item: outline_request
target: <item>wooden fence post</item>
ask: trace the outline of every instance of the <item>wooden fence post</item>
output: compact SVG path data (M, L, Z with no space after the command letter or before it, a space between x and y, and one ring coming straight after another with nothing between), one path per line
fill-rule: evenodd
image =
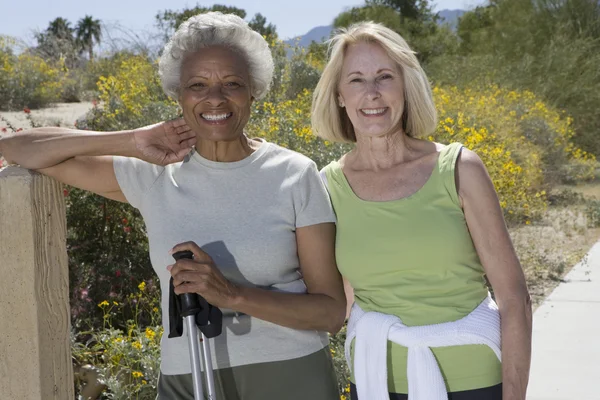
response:
M62 187L59 183L38 173L17 167L8 167L0 170L0 399L25 400L74 400L73 373L70 346L70 326L68 258L66 252L66 210Z

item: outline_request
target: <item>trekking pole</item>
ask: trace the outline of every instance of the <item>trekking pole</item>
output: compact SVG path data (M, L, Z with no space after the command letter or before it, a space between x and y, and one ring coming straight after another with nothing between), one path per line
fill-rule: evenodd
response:
M169 310L170 318L170 331L169 338L182 336L182 318L186 321L190 354L191 370L194 389L194 399L203 400L203 388L200 353L203 352L205 379L208 396L207 400L216 400L211 352L208 338L215 337L221 333L222 325L222 314L219 309L211 305L202 297L194 293L186 293L176 296L174 292L173 281L171 277L170 288ZM193 259L193 253L189 251L181 251L173 254L174 260L185 259ZM198 328L200 332L200 339L202 343L202 352L200 348L198 338Z

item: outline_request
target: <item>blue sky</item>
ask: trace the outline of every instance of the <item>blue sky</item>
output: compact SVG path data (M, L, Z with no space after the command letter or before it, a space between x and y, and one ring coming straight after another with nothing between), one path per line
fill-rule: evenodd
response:
M315 26L329 25L335 16L344 10L353 6L364 4L363 0L302 0L298 1L278 0L218 0L214 2L182 0L42 0L0 0L0 34L13 36L23 39L30 44L34 44L32 32L36 30L44 30L52 19L60 16L75 24L77 20L88 14L111 26L121 26L136 32L150 31L154 29L154 17L159 11L167 9L180 9L198 4L209 6L215 3L239 7L245 9L250 17L259 12L265 16L269 22L274 23L280 36L285 39L303 34ZM435 9L468 9L485 2L485 0L436 0Z

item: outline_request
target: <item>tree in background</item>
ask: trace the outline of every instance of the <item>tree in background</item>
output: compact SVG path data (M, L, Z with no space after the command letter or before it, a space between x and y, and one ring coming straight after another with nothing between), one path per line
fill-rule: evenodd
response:
M444 56L434 62L431 69L434 77L442 83L463 84L472 85L474 81L489 82L517 89L526 88L539 95L552 105L565 110L574 118L574 126L577 133L573 140L585 150L600 156L600 142L597 138L597 133L600 128L600 115L597 111L600 107L600 2L595 0L491 0L488 6L478 8L461 16L457 30L460 41L460 57Z
M102 28L100 20L95 19L91 16L87 15L84 18L80 19L75 29L76 35L76 39L81 48L88 51L89 60L93 62L93 47L95 43L99 44L101 40Z
M371 21L380 23L402 35L416 52L420 61L426 63L432 58L443 54L454 53L457 47L456 37L447 26L438 25L439 18L437 14L433 12L429 0L367 0L364 6L354 7L342 13L335 18L334 23L335 28L347 27L355 23L363 21Z
M267 19L261 13L257 13L249 23L250 28L260 33L267 38L267 40L273 39L277 38L276 26L271 23L267 23Z
M168 40L181 24L192 16L202 13L211 12L220 12L224 14L234 14L245 20L247 15L246 11L240 8L216 4L209 7L197 6L193 8L187 8L180 11L167 10L163 11L156 15L156 22L158 26L165 33L165 40ZM277 38L276 29L275 25L268 23L265 17L258 12L249 23L250 27L264 36L269 40Z
M71 26L70 22L60 16L49 23L48 27L45 31L35 34L38 45L32 51L37 55L49 61L57 61L64 58L67 67L72 68L77 62L79 53L74 35L74 30Z
M49 26L46 31L48 35L49 34L59 39L67 40L72 41L73 39L73 35L74 29L70 27L70 22L65 19L61 17L59 17L54 20L50 22Z

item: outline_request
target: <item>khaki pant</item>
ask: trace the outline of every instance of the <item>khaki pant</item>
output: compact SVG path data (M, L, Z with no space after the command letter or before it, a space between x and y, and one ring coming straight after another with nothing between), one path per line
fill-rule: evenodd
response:
M291 360L254 364L222 369L214 370L215 387L217 400L340 400L335 372L328 346L321 350L307 356ZM181 375L166 375L160 374L158 384L158 393L157 400L193 400L193 384L191 374Z

